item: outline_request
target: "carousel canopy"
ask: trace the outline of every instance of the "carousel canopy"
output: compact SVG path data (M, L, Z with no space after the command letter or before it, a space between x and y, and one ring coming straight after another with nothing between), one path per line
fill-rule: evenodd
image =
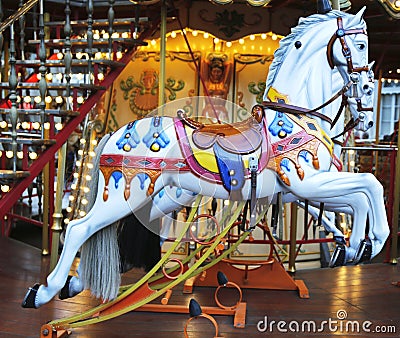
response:
M290 28L296 25L300 17L316 13L317 9L317 1L313 0L304 1L288 0L182 0L175 1L145 0L117 0L113 2L116 17L135 17L135 6L141 6L141 15L151 18L159 14L162 3L166 3L168 10L168 19L167 30L171 31L179 29L177 17L182 22L183 26L196 30L208 31L215 36L225 41L233 41L251 34L273 33L284 36L290 32ZM364 16L368 26L370 60L375 60L375 74L387 78L400 78L400 61L398 57L400 49L400 0L333 0L333 6L340 4L341 9L353 13L357 12L364 6L368 6ZM63 20L65 0L44 0L44 9L50 14L51 20ZM73 8L72 15L84 18L86 12L87 0L71 0L70 4ZM110 1L104 0L92 0L96 17L106 17ZM2 1L3 20L14 13L20 2L16 1L6 0ZM27 26L32 18L27 17Z

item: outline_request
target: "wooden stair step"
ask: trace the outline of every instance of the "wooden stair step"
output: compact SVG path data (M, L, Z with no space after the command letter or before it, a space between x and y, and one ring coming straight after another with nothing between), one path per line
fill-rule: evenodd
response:
M29 171L16 171L5 169L0 169L0 179L11 180L17 180L22 179L31 175Z
M101 66L110 67L114 67L116 68L125 66L125 64L121 62L107 59L94 59L91 64L96 64ZM33 60L20 60L16 62L16 65L30 67L32 68L41 66L40 60L37 59ZM65 67L65 62L62 58L62 60L46 60L45 65L47 67ZM72 59L71 67L88 67L88 60L84 59Z
M19 137L16 140L17 144L23 144L35 146L41 146L43 145L48 146L52 145L56 143L56 140L52 139L46 139L27 137L25 138ZM0 143L7 144L11 144L12 142L12 138L10 137L0 137ZM32 137L32 134L28 135ZM17 135L20 136L22 135Z
M130 46L147 46L149 43L142 41L138 39L130 38L113 38L112 41L114 43L118 43L119 45ZM66 40L64 39L49 39L44 41L47 48L60 48L65 46ZM71 49L78 47L83 47L88 45L87 39L70 39L70 43L72 44ZM101 38L102 39L97 39L93 41L93 47L99 47L103 46L107 49L109 41L110 40ZM28 43L33 45L40 44L40 40L29 40Z
M47 116L69 116L73 117L79 115L79 112L71 110L48 109L47 109L45 109L44 114ZM22 115L27 115L31 116L34 115L38 115L38 117L41 113L41 109L35 108L31 109L17 109L17 114ZM0 113L1 115L5 115L10 114L11 110L10 108L0 108ZM34 122L36 121L31 121Z
M107 89L103 86L95 85L91 84L75 83L71 83L70 86L71 89L79 89L83 90L84 89L98 90ZM39 83L19 82L17 86L17 89L24 89L39 90ZM66 88L66 84L51 83L47 83L47 90L65 90ZM1 82L0 84L0 88L8 89L9 87L9 83L7 82Z

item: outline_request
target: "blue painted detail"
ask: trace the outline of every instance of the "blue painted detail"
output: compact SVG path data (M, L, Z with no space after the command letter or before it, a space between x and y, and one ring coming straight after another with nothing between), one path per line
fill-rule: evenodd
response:
M214 152L222 182L224 187L229 191L238 191L242 189L244 182L244 178L245 176L243 163L240 155L228 152L216 143L215 143L213 147Z
M118 149L122 149L126 151L130 151L132 148L136 148L139 143L140 143L140 139L139 135L136 130L136 122L138 121L136 121L128 123L123 133L116 143Z
M302 150L299 154L298 156L302 158L308 163L310 162L309 155L309 154L306 150Z
M182 188L177 188L176 193L176 197L179 198L181 197L183 191Z
M195 196L199 194L195 192L192 192L192 196Z
M118 188L119 182L119 181L122 177L122 173L119 171L114 171L111 176L114 178L115 186L116 190Z
M269 131L273 136L286 137L287 134L291 134L293 130L293 124L285 114L281 112L276 112L274 119L268 128Z
M170 142L170 141L167 135L162 128L162 117L155 116L153 119L149 130L142 140L150 150L154 151L158 151L161 148L165 148Z
M145 182L148 177L149 176L145 173L139 173L135 176L140 180L140 187L143 191L145 187L144 184Z
M284 168L288 171L286 172L290 172L289 164L289 160L286 158L284 158L280 163L281 169L282 167Z
M163 189L161 189L159 193L158 194L158 195L160 199L164 196L165 192L165 191L164 187Z

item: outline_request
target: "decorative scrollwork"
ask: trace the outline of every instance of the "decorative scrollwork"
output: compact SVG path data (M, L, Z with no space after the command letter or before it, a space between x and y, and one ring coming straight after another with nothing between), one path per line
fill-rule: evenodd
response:
M248 89L250 93L256 95L256 101L259 105L260 104L263 102L263 98L266 86L265 81L260 81L258 82L250 82L248 85Z
M269 4L271 0L247 0L248 3L252 6L256 7L260 7L265 6ZM231 3L234 1L232 0L210 0L214 3L222 5L226 5Z
M236 53L235 55L234 53L234 58L235 62L238 62L242 64L251 64L258 63L265 64L269 62L272 62L273 58L273 55L258 55L244 54Z
M253 13L254 20L251 22L245 20L245 15L237 12L236 10L231 11L225 10L221 12L216 12L214 18L207 18L208 10L203 9L199 12L199 16L204 22L211 23L221 28L218 29L227 37L232 37L236 33L241 31L242 27L247 26L251 26L258 25L262 21L262 17L257 13Z

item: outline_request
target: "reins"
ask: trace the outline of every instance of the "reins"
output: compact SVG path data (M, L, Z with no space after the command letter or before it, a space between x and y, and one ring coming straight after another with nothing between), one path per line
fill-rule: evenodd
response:
M345 92L349 90L354 83L350 80L346 85L341 88L337 93L328 100L319 106L313 109L302 108L302 107L291 105L281 101L277 102L264 101L262 104L265 107L277 111L292 114L306 114L310 115L315 116L330 123L331 128L336 124L343 110L347 103L347 100L343 99L340 108L338 112L333 120L327 116L317 111L327 106L333 102L341 96L343 97Z
M321 105L313 109L309 109L284 103L285 102L275 102L265 101L262 103L263 107L273 110L285 113L292 114L309 115L314 116L320 118L324 120L330 124L332 129L339 119L344 110L344 107L348 104L346 96L344 94L354 83L350 80L344 87L328 100ZM327 116L317 111L327 106L333 102L340 97L342 95L342 101L338 111L334 119L333 120ZM359 118L355 119L351 118L349 122L345 126L343 131L337 135L331 138L334 143L341 144L336 139L343 135L354 128L358 124L360 120Z

